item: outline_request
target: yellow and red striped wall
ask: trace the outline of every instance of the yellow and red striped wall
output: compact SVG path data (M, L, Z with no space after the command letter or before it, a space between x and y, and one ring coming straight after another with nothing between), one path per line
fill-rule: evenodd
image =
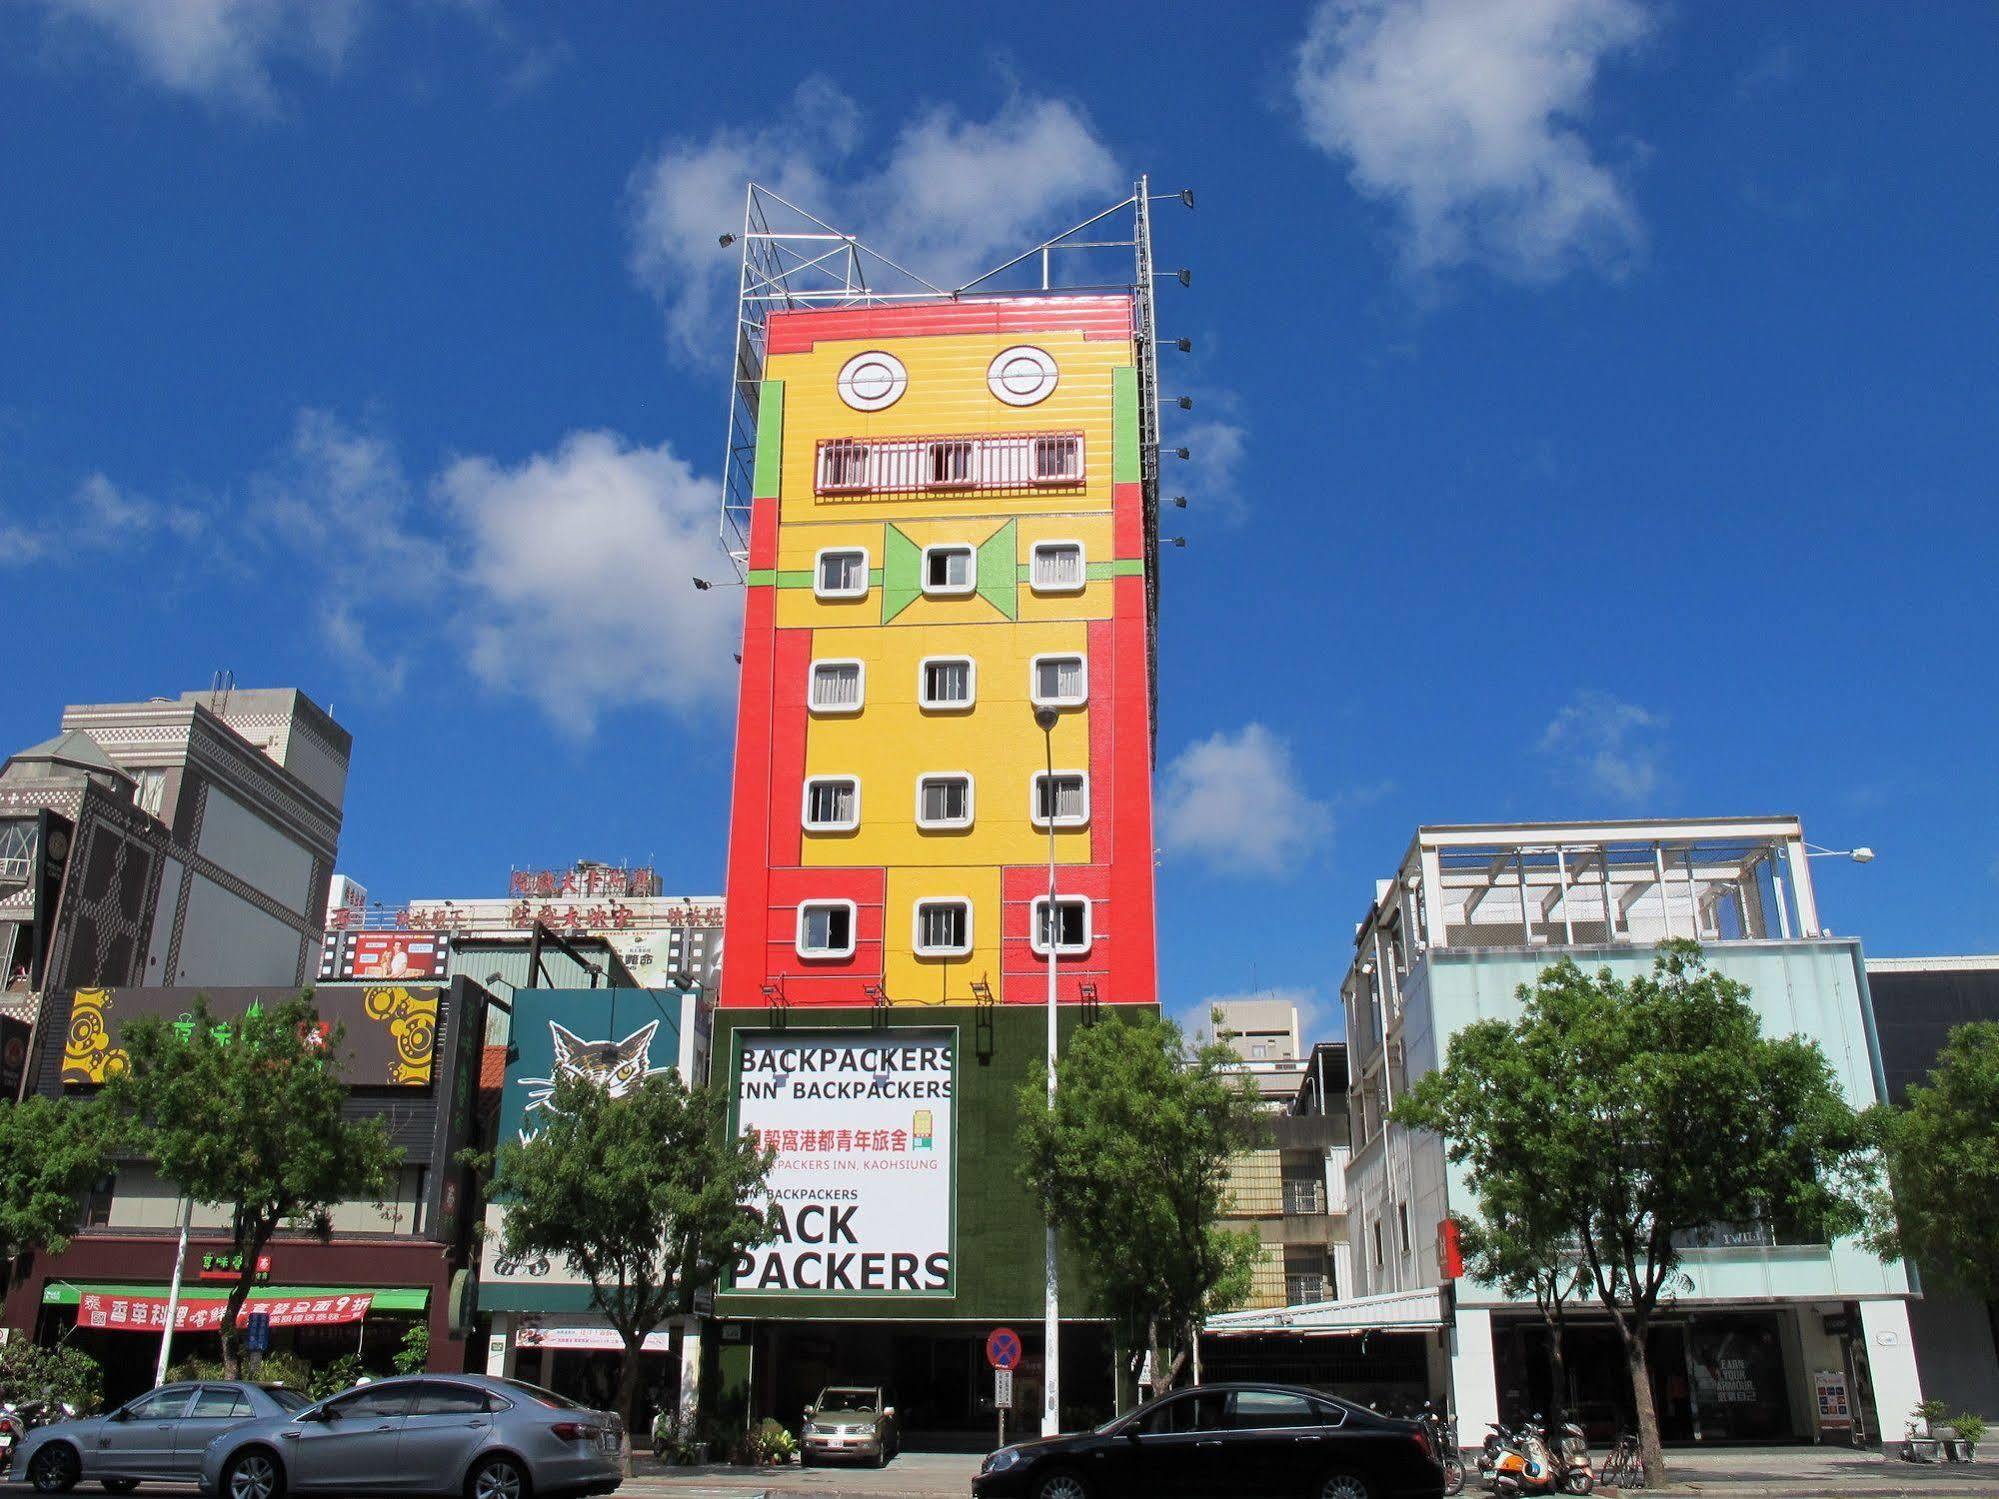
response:
M1042 653L1083 654L1087 663L1087 702L1062 710L1051 737L1056 770L1088 770L1088 823L1055 832L1058 893L1090 901L1089 949L1057 960L1061 1000L1157 1004L1151 787L1151 672L1133 310L1128 296L1049 296L772 314L759 408L728 877L722 1005L971 1004L979 984L1004 1005L1044 1002L1047 960L1030 943L1031 902L1047 890L1048 832L1030 817L1033 780L1048 754L1029 696L1031 661ZM1038 436L1080 439L1080 473L1041 483L1012 476L932 484L901 460L915 452L924 463L939 439L976 443L1008 464ZM851 957L801 957L795 940L802 901L853 901L856 939ZM970 952L960 957L918 956L912 913L923 899L965 899L971 908ZM858 827L835 834L803 825L804 784L810 775L854 776L860 784ZM971 777L972 825L945 833L917 825L916 781L941 772ZM917 700L922 659L947 654L976 662L976 699L966 711L927 711ZM863 703L858 713L816 713L807 702L813 661L863 662ZM922 587L923 547L972 547L976 587L960 597L928 597ZM891 400L869 408L842 396L841 374L870 354L886 354L906 378ZM829 548L867 551L867 590L854 598L824 598L814 587L818 554ZM895 455L897 483L830 484L827 444ZM1085 563L1081 586L1058 592L1033 586L1034 545L1079 541ZM1027 349L1053 386L1024 404L1000 398L996 360Z

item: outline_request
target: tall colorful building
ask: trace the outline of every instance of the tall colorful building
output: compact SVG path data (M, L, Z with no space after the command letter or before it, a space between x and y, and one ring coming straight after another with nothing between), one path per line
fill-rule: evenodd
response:
M860 244L812 220L789 242L764 216L785 205L752 189L746 235L725 532L747 585L722 971L713 1056L733 1100L732 1125L777 1151L764 1207L776 1236L737 1265L719 1289L705 1356L719 1414L795 1415L822 1383L857 1380L897 1387L905 1430L991 1433L993 1381L982 1348L994 1328L1012 1327L1025 1347L1013 1409L1031 1427L1043 1403L1044 1221L1018 1174L1022 1089L1046 1053L1051 944L1062 1036L1106 1009L1157 1005L1151 785L1158 496L1149 236L1144 188L1079 235L1101 257L1115 216L1133 225L1113 288L1048 289L1055 244L1021 257L1041 285L1030 292L867 285ZM1062 1266L1061 1407L1071 1422L1110 1408L1111 1338L1066 1259Z
M1151 659L1133 297L1050 297L776 312L770 318L758 424L732 824L723 1007L815 1007L1045 1003L1049 831L1054 828L1061 1002L1156 1003L1151 798ZM1057 710L1046 737L1034 711Z

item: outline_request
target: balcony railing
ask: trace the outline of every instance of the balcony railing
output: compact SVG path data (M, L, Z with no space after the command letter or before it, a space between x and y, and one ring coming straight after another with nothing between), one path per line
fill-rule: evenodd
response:
M1315 1215L1326 1213L1326 1195L1323 1182L1316 1179L1295 1179L1284 1182L1284 1211L1287 1216Z
M1285 1278L1286 1305L1299 1305L1329 1301L1334 1299L1330 1277L1321 1273L1287 1274Z
M1084 436L1079 432L1021 434L973 434L911 438L821 440L816 447L815 492L822 496L860 496L914 493L1073 488L1084 483Z

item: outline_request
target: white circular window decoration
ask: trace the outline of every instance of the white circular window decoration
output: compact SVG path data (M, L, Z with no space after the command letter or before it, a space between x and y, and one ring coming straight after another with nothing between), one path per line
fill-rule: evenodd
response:
M895 403L906 390L908 379L905 367L894 355L880 351L870 351L855 356L842 367L838 379L838 389L843 401L855 410L872 411L883 409Z
M1053 392L1058 382L1056 363L1044 350L1029 346L1017 346L1001 351L990 364L987 377L990 391L1001 401L1013 406L1025 406L1039 403Z

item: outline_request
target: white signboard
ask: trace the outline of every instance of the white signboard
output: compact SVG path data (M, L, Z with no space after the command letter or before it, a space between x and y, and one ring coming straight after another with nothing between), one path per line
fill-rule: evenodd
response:
M995 1380L995 1406L1001 1410L1011 1410L1014 1402L1013 1370L1009 1368L998 1368L994 1370Z
M620 1334L607 1324L563 1323L552 1324L528 1315L519 1321L516 1340L519 1348L566 1350L622 1351L624 1345ZM662 1328L649 1332L644 1338L642 1347L644 1352L671 1352L671 1330Z
M736 1033L735 1126L778 1153L766 1194L755 1201L777 1227L774 1240L739 1259L729 1290L763 1294L949 1296L954 1290L955 1166L954 1106L956 1030L943 1028L837 1032Z

